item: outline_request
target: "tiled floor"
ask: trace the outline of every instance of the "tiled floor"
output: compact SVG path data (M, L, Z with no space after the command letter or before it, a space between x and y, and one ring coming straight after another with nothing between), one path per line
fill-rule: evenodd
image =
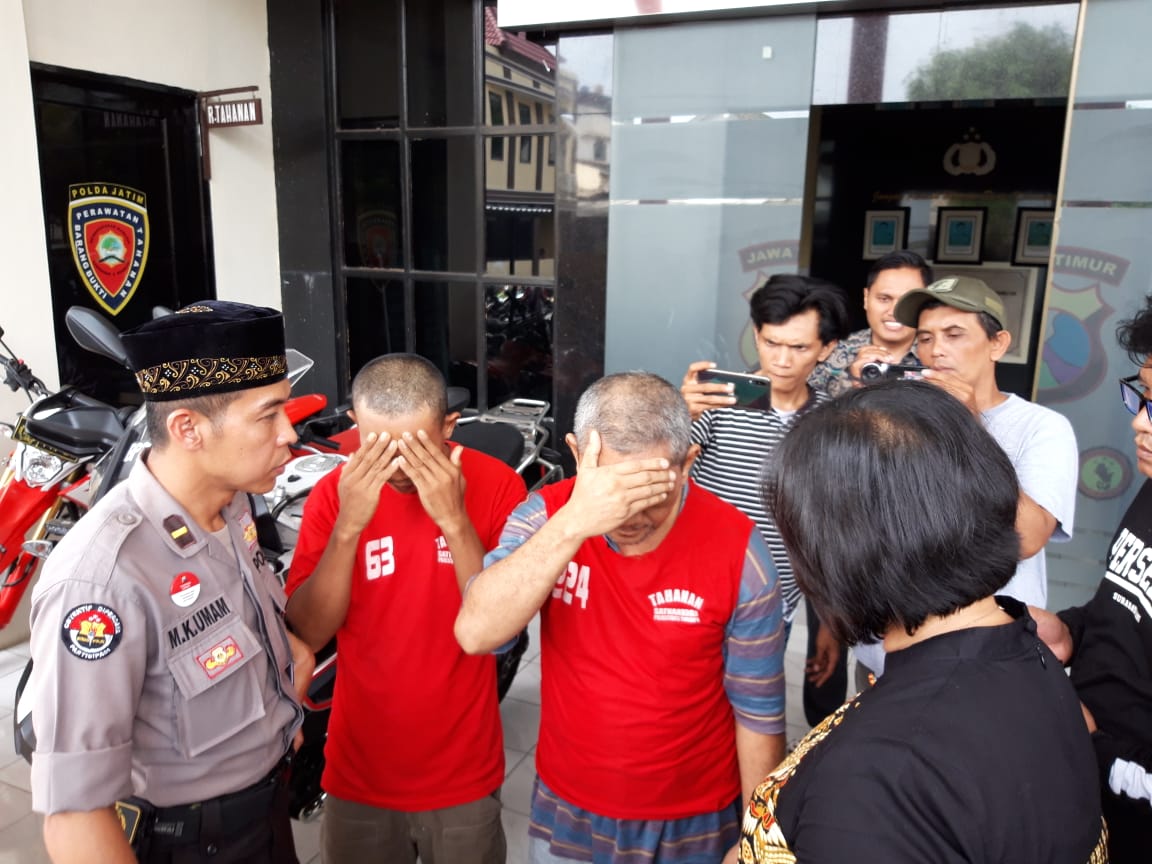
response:
M528 817L534 769L534 757L539 719L540 677L538 629L535 622L531 628L532 642L508 695L501 706L506 762L506 778L502 791L504 827L508 838L508 862L526 862ZM0 864L48 864L41 837L42 817L30 811L29 766L11 750L10 737L14 691L28 656L27 643L0 652ZM806 732L800 698L805 639L804 616L802 608L797 614L786 657L788 741L795 742ZM306 824L294 823L298 855L302 864L319 864L319 821Z

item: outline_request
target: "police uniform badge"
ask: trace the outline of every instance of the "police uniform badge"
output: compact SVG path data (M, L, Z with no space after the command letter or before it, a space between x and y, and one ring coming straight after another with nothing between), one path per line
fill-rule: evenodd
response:
M239 525L243 533L243 538L248 547L249 551L253 551L258 546L258 530L249 512L243 511L239 517Z
M89 661L101 660L111 654L120 642L123 631L121 620L117 613L108 606L101 604L85 604L73 608L65 615L62 626L62 639L71 654L77 658Z

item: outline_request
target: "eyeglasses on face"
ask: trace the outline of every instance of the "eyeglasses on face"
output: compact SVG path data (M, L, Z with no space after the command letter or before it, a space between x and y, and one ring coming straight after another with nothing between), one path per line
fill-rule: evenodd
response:
M1152 423L1152 403L1144 394L1144 390L1141 383L1139 374L1119 379L1123 404L1131 414L1136 415L1143 408L1150 423Z

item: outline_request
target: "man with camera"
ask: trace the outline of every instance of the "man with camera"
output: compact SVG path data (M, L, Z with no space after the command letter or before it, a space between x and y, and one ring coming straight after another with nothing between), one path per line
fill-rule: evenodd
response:
M1079 460L1078 450L1072 427L1063 415L999 390L996 381L996 364L1010 348L1012 336L1005 328L1005 309L1002 299L981 280L954 275L908 293L895 305L895 318L915 331L917 356L925 368L922 377L952 394L974 413L1007 454L1016 470L1021 490L1016 526L1021 539L1020 558L1015 574L1001 592L1043 609L1048 595L1044 547L1048 541L1065 542L1072 538ZM859 644L852 648L859 662L878 675L884 671L884 652L879 644Z
M999 390L996 380L996 364L1008 350L1013 336L1005 329L1005 309L1002 299L980 279L953 275L906 294L895 307L896 319L915 329L917 355L925 367L924 378L951 393L982 419L984 426L1006 452L1016 470L1021 488L1016 527L1021 539L1020 559L1015 575L1002 592L1042 609L1048 599L1044 547L1048 541L1067 542L1072 535L1079 460L1077 445L1071 425L1063 415Z
M894 310L896 303L909 291L922 288L933 281L932 269L919 254L908 251L896 251L883 256L875 262L868 274L863 294L863 304L868 326L851 334L838 342L828 357L817 365L808 379L809 386L835 396L845 392L861 380L868 380L867 372L873 372L873 378L886 377L891 366L900 365L908 366L919 365L913 346L915 331L896 320Z

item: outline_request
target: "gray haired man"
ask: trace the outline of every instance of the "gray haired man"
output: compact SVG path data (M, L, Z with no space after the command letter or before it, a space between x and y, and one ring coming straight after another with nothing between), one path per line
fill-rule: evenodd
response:
M514 511L486 565L467 590L456 625L457 637L467 652L489 651L512 637L540 610L542 645L542 710L530 830L531 861L598 860L625 861L638 851L665 862L720 858L737 841L739 810L764 770L773 768L783 755L783 624L776 572L766 545L751 520L687 478L699 448L692 444L687 406L677 390L657 375L625 372L598 381L581 397L569 443L578 464L578 477L540 490Z

